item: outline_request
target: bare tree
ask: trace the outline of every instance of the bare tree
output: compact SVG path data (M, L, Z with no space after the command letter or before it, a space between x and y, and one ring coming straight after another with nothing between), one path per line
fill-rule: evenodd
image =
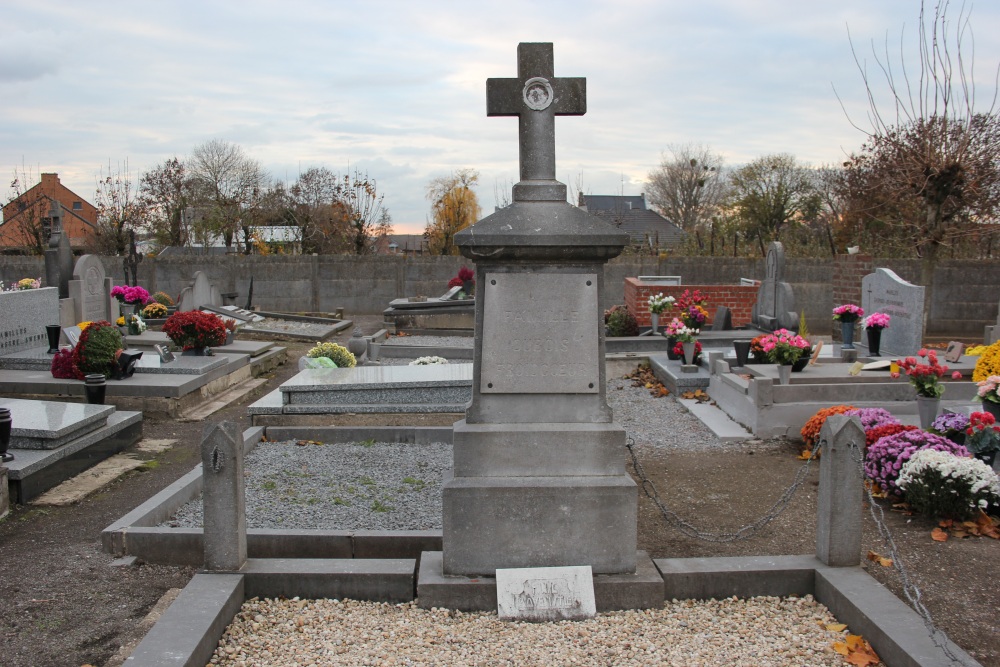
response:
M241 227L249 227L253 224L244 224L244 218L250 219L260 202L261 193L267 186L269 178L259 162L249 157L239 145L220 139L212 139L194 148L187 164L191 175L196 200L203 209L201 219L208 232L221 234L227 248L231 248Z
M140 179L140 193L147 208L149 229L161 246L186 246L189 242L189 221L184 214L191 201L191 183L184 164L178 157L173 157L145 172Z
M42 255L47 245L50 232L48 219L50 204L48 199L40 195L31 199L23 196L40 181L38 176L22 165L21 169L15 168L8 198L4 203L4 208L15 202L5 213L3 234L10 245L19 245L32 255Z
M291 219L301 230L303 252L309 253L333 254L353 251L353 246L349 243L351 236L351 227L347 209L338 203L341 189L340 177L325 167L318 168L314 167L302 173L288 191L289 197L288 213Z
M729 184L723 173L723 158L706 147L695 144L668 147L671 156L662 155L660 166L648 174L647 193L650 203L666 218L689 233L697 228L706 226L718 214L729 193Z
M376 250L378 239L392 232L391 217L383 206L384 194L378 192L376 180L356 169L353 175L345 174L339 181L336 204L349 223L351 245L355 255L373 254Z
M93 249L100 254L113 255L124 255L129 247L129 232L139 231L146 219L146 204L139 195L139 189L128 168L128 160L113 169L109 160L107 174L102 169L96 185L95 202L98 213L98 219L94 237L92 241Z
M901 245L910 247L922 260L921 281L928 285L939 251L963 235L981 233L983 224L996 225L1000 196L1000 126L996 114L997 90L995 75L993 96L986 110L977 110L973 71L972 32L970 18L963 5L956 23L948 21L949 2L942 0L929 17L921 4L918 40L919 57L915 67L902 57L897 68L886 44L884 54L871 50L891 100L887 106L877 103L874 84L851 45L869 103L868 128L852 123L868 137L860 150L847 161L844 193L849 202L848 216L855 226L881 228L899 236Z

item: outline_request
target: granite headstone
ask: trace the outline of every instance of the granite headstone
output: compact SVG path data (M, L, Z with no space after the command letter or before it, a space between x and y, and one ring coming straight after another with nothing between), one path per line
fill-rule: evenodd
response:
M496 573L498 610L498 617L502 619L538 622L550 622L562 620L581 620L597 616L592 572L590 566L572 566L570 567L499 569Z
M210 283L208 276L200 271L196 271L194 275L191 285L182 290L178 304L178 311L185 312L197 310L204 306L212 306L220 309L223 305L223 300L220 292L214 284Z
M795 309L794 295L791 285L784 281L785 259L783 245L779 242L771 242L768 247L765 264L766 268L765 279L761 282L758 292L757 299L752 312L752 323L761 330L772 331L781 328L797 331L799 324L799 316Z
M59 323L59 305L58 290L55 286L38 289L0 292L0 356L47 345L47 339L45 326Z
M73 271L73 279L69 283L69 295L73 303L73 315L76 322L105 320L113 323L119 316L118 301L109 295L113 286L111 278L107 277L102 261L96 255L82 255L77 261Z
M877 268L874 273L866 275L862 280L862 307L866 315L878 312L886 313L891 317L890 325L881 332L880 353L884 356L906 356L915 354L922 346L924 319L924 287L911 284L901 278L891 270L884 268ZM864 335L856 344L863 355L867 350L867 341Z

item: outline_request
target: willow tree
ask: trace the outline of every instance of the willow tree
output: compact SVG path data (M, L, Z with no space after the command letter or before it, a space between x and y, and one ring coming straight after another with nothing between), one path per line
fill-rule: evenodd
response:
M427 224L424 234L430 253L440 255L455 255L459 252L454 243L454 235L477 221L481 212L477 197L472 188L478 183L479 175L475 169L463 168L446 177L442 177L432 180L427 188L427 197L432 203L432 220Z

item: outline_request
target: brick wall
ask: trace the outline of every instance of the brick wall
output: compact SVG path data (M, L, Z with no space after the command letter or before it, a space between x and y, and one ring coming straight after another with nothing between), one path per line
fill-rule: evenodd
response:
M699 290L707 300L706 308L710 319L706 324L710 324L716 310L720 305L730 308L733 326L737 327L749 324L751 320L751 310L756 301L758 286L724 285L683 285L669 286L648 284L633 277L625 278L624 291L625 303L629 310L635 317L640 327L648 327L652 324L647 302L650 296L661 293L667 296L679 297L685 290ZM662 319L672 317L671 311L666 311L661 318L661 326L666 324Z
M832 287L834 307L849 303L861 306L862 292L861 287L864 276L874 272L874 260L871 255L859 254L837 254L833 261L833 283ZM835 326L832 333L835 341L841 340L840 326Z

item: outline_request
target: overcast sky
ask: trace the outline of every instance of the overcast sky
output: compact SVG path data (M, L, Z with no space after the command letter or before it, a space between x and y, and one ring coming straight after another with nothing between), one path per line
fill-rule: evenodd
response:
M359 168L376 179L398 232L420 232L430 211L424 193L428 180L468 166L481 172L479 195L485 214L493 210L495 188L508 188L517 178L517 120L485 116L485 79L516 76L516 46L519 41L554 41L556 75L587 77L588 114L556 119L557 176L572 189L579 183L587 194L639 194L666 147L687 142L705 143L734 166L768 153L787 152L812 165L839 163L865 139L851 126L834 93L835 86L852 118L865 126L866 94L851 52L847 29L872 70L871 39L898 64L901 34L908 55L915 46L919 0L670 0L450 2L212 1L135 2L3 1L0 7L0 167L4 186L22 165L33 174L57 171L65 185L91 200L99 171L125 162L136 174L214 137L239 144L280 180L291 181L312 165L338 171ZM978 103L988 108L1000 53L1000 2L982 0L972 7ZM954 5L948 14L957 21L961 5Z

